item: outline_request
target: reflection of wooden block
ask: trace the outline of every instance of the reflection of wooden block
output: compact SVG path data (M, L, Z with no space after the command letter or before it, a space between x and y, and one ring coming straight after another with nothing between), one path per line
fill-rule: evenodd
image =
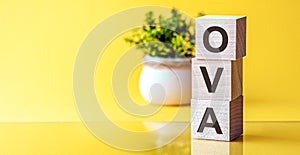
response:
M227 60L235 60L241 58L246 55L246 16L215 16L209 15L207 16L203 16L196 19L196 58L201 59Z
M242 155L243 153L243 137L239 137L239 138L232 142L215 141L201 140L197 140L193 139L191 142L191 154L194 155Z
M219 140L229 141L234 139L238 137L242 134L243 130L243 96L240 96L234 100L230 101L222 100L199 100L191 99L191 131L192 138Z
M192 99L209 100L214 100L218 99L223 100L232 100L243 94L242 93L242 58L235 61L223 60L206 60L192 58ZM207 72L208 76L204 73Z

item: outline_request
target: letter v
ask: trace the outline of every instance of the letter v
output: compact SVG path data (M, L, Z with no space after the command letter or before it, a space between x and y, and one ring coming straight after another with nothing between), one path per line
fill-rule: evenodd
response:
M214 93L215 91L221 76L224 68L218 68L214 79L214 80L212 85L209 77L208 74L206 67L204 67L200 66L201 71L205 81L207 88L209 93Z

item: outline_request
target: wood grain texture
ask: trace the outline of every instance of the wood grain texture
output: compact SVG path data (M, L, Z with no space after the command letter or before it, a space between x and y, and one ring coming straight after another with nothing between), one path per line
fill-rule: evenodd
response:
M223 60L207 60L197 59L193 58L192 61L192 99L209 100L232 100L242 95L242 64L243 62L241 58L235 61ZM200 68L201 66L206 68L210 80L212 84L213 82L218 68L224 68L221 75L220 79L216 87L215 92L210 92L207 86L202 72Z
M235 61L231 61L231 100L232 100L242 95L243 93L243 59L241 58L242 59L238 59Z
M229 111L229 101L221 101L213 100L215 101L209 100L198 100L192 99L191 102L191 134L192 138L207 139L216 140L220 140L229 141L230 139L230 129L229 118L230 120ZM223 134L217 134L215 128L210 128L208 127L204 128L203 132L198 132L199 127L202 120L205 112L208 107L213 109L216 117L220 126L222 133Z
M243 132L243 96L241 96L236 99L231 101L221 100L199 100L191 99L191 134L192 138L205 139L215 140L230 141L235 139L240 136ZM216 117L222 132L221 134L216 132L215 128L211 127L205 127L203 131L199 132L199 127L204 116L205 112L207 108L212 108ZM212 124L211 120L210 121Z
M238 98L230 102L230 136L230 140L233 140L239 137L243 132L243 96L239 96Z
M246 17L238 19L237 18L236 25L236 57L237 59L246 56Z
M196 19L196 58L201 59L224 60L236 60L246 55L246 16L213 16L209 15L207 16L203 16ZM228 41L226 48L222 51L215 53L210 51L205 47L204 42L205 31L212 27L219 27L225 30L227 35ZM209 39L209 44L216 48L220 47L222 42L224 41L221 36L218 30L214 34L210 32Z

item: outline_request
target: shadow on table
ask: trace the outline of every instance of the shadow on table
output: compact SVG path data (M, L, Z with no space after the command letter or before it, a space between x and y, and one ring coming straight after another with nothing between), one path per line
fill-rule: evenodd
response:
M221 141L205 140L193 139L191 141L191 154L198 155L211 155L209 154L216 155L214 154L223 155L242 155L243 153L243 138L242 136L237 139L233 141L229 142Z
M183 133L170 143L162 147L155 150L154 149L154 154L175 155L188 155L192 154L197 155L209 155L211 154L216 155L214 154L223 155L242 155L243 153L243 136L241 136L235 140L231 142L219 141L209 140L191 139L190 136L190 125ZM170 131L162 133L158 133L157 137L157 143L158 143L163 140L166 136L170 136ZM179 126L185 124L183 123L174 123L174 126L178 125Z

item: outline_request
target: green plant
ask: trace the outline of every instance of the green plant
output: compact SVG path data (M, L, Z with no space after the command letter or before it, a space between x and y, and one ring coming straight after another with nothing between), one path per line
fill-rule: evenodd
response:
M195 39L194 22L191 20L187 21L187 19L183 19L181 14L175 9L172 9L170 18L166 18L161 15L157 18L155 18L153 12L149 11L146 15L145 23L147 23L140 28L134 29L129 37L125 38L125 41L136 45L137 48L143 50L145 54L147 54L154 57L175 58L193 57L195 52Z

